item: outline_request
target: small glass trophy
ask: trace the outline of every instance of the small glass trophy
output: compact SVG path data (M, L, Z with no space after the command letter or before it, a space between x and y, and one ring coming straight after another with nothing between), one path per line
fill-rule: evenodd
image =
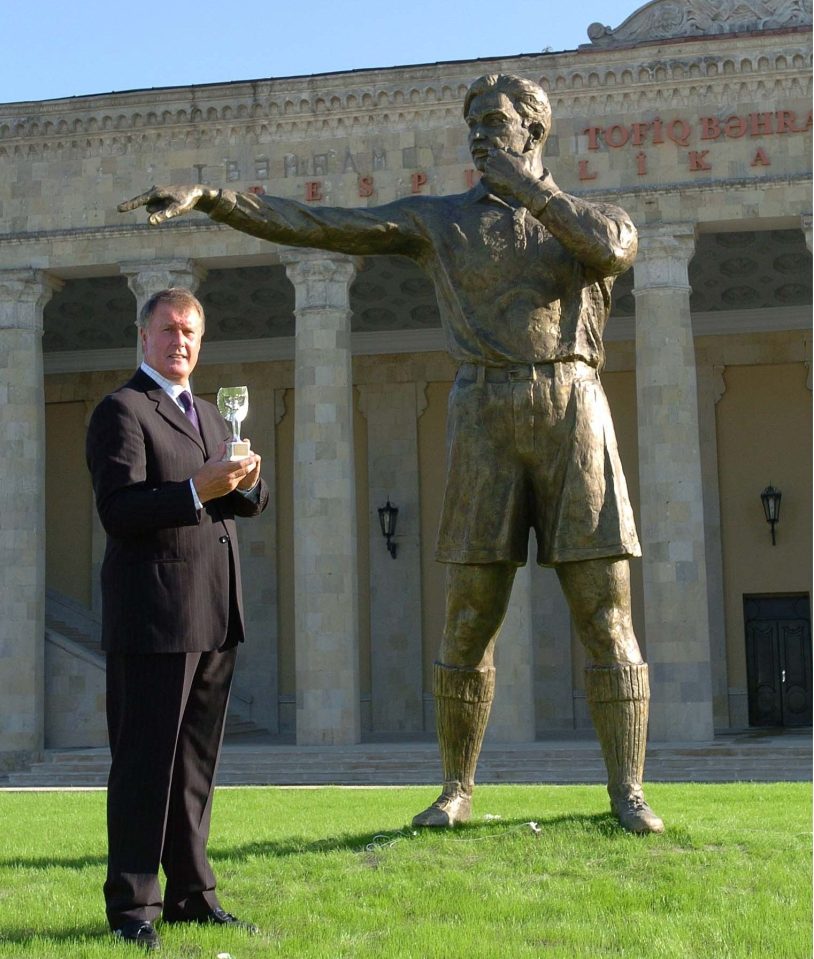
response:
M250 442L240 438L240 425L247 415L248 411L248 390L246 386L219 388L217 395L217 406L219 411L230 426L232 433L231 439L227 443L225 459L229 461L238 461L250 455Z

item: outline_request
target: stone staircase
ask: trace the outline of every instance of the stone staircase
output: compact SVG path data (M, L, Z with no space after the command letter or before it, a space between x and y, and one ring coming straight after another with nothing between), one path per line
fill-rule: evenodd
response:
M252 702L235 689L232 696L218 778L219 785L368 785L437 784L441 775L436 742L372 743L334 747L302 746L280 743L248 719ZM646 777L649 781L731 782L736 781L810 781L812 774L812 731L747 730L739 734L719 736L709 743L668 744L652 743L648 749ZM592 739L574 738L521 744L485 745L478 768L479 783L603 783L604 768L598 746ZM0 775L0 788L86 788L105 787L109 765L108 747L47 750L43 761L26 770ZM67 648L73 646L73 654L102 663L99 623L91 611L49 589L46 604L46 638Z
M218 777L218 785L372 785L437 784L441 774L436 743L382 743L332 747L281 745L259 734L224 746ZM810 731L765 736L755 732L717 737L709 743L668 744L652 743L648 751L646 780L656 782L810 781L812 772L812 747ZM587 740L557 741L488 746L482 752L478 773L479 783L604 783L604 769L597 744ZM107 748L79 750L56 750L47 753L45 760L24 771L9 773L3 786L13 788L84 788L105 786L109 761Z
M45 618L45 631L46 641L58 646L72 657L81 659L98 669L105 670L105 656L101 648L101 620L94 612L76 601L52 589L46 591ZM233 685L226 725L225 737L229 739L235 737L253 737L267 732L250 719L252 699L237 686Z
M101 621L93 612L80 604L52 589L48 589L46 593L45 614L45 623L46 629L74 642L87 652L101 657Z

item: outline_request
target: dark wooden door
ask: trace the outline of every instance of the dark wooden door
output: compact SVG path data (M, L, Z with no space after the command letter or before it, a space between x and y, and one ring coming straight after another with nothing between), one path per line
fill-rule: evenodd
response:
M746 638L749 721L751 726L783 726L790 727L809 726L812 722L812 656L809 597L804 594L793 596L744 596Z

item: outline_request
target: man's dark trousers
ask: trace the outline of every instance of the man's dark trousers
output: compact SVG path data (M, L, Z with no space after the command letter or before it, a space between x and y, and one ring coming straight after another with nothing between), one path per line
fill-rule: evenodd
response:
M107 914L111 929L133 919L155 920L164 908L164 916L202 914L220 905L214 889L215 879L206 854L216 771L237 647L211 652L148 654L109 654L107 658L107 703L112 762L108 788L108 877L104 887ZM163 898L158 879L159 865L163 866L167 881ZM147 765L142 759L145 741L151 744Z

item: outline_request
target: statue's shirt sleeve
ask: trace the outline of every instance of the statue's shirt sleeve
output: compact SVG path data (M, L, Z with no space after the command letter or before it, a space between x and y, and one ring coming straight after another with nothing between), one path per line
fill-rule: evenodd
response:
M463 195L407 197L389 204L365 208L312 207L294 200L224 191L209 216L242 231L281 244L322 249L354 255L399 254L415 260L433 280L448 349L456 360L496 366L581 359L598 368L604 364L602 335L609 312L613 279L631 265L636 251L636 229L622 210L559 193L536 208L534 195L523 206L506 203L479 185Z
M260 238L287 245L321 249L353 255L396 254L418 257L426 242L418 223L411 213L410 204L403 201L369 208L352 208L309 206L294 200L263 195L258 196L224 190L209 217Z

